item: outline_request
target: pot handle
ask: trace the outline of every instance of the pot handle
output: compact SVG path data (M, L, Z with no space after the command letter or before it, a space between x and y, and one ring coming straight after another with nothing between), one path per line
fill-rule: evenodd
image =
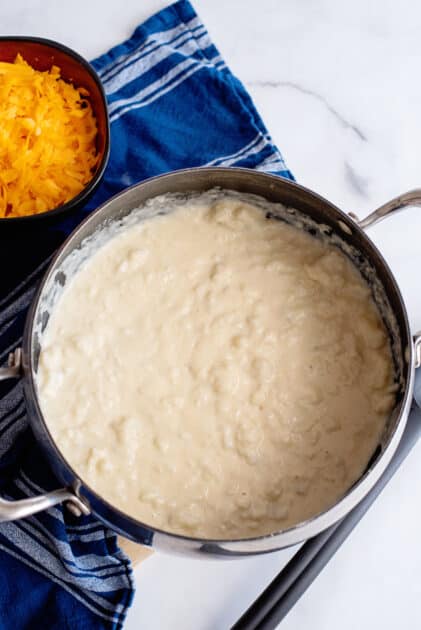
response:
M0 523L20 519L34 514L47 509L62 502L66 502L66 506L75 516L88 515L90 511L89 507L71 489L63 488L48 493L37 496L19 500L6 500L0 497ZM21 348L17 348L14 352L10 353L8 359L8 366L0 368L0 381L12 378L19 378L21 374L22 362L22 353Z
M394 214L409 207L418 206L416 207L421 207L421 189L415 189L399 196L389 201L378 208L363 219L361 220L353 213L348 214L356 221L360 228L365 229ZM421 331L419 331L413 336L414 346L415 366L416 368L421 367Z
M413 335L414 349L414 364L415 368L417 368L421 367L421 331L419 331ZM420 406L421 408L421 403Z
M390 215L400 211L408 207L415 206L421 207L421 189L416 189L398 196L378 208L362 220L358 219L358 217L352 213L348 213L357 223L362 229L368 228L382 220Z
M19 378L21 374L22 358L22 352L21 348L17 348L15 351L10 353L8 357L8 367L0 367L0 381L12 378Z
M0 523L20 519L34 514L47 509L62 502L67 502L66 505L75 516L88 515L90 511L86 504L78 497L74 493L71 489L62 488L39 496L13 501L0 498Z

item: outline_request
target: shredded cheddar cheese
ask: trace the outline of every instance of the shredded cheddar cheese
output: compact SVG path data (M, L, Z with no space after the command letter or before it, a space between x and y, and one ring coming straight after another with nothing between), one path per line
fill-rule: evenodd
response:
M83 88L77 88L60 78L60 69L56 66L45 72L36 71L18 55L14 63L0 62L0 218L22 216L41 213L61 205L76 196L92 178L99 159L95 143L97 132L96 120L87 97L89 93Z

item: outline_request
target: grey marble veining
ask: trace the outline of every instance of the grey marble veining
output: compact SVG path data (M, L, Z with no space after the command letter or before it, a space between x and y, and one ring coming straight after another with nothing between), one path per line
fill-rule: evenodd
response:
M229 66L247 86L271 134L298 180L343 208L362 217L389 198L421 184L421 3L414 0L355 0L351 2L330 0L192 0ZM419 575L421 502L421 443L340 551L284 621L281 630L355 630L421 628L421 584ZM267 584L294 551L264 557L227 563L203 562L154 555L136 570L138 590L125 630L144 628L151 630L214 630L227 627ZM164 0L88 0L57 1L51 0L18 0L0 3L0 21L2 34L29 34L53 38L68 44L90 59L129 36L137 24L169 3ZM414 330L421 328L420 265L421 212L413 209L375 227L369 232L389 263L400 284Z
M312 90L291 81L268 81L256 80L247 82L246 86L250 86L253 88L254 86L266 88L290 88L315 99L322 103L326 108L345 129L351 129L362 142L367 142L367 138L358 126L347 120L338 110L334 108L324 96Z

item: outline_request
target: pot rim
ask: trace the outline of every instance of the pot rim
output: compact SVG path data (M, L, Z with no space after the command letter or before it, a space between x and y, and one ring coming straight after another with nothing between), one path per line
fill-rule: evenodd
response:
M414 376L414 353L406 307L394 276L379 250L357 223L332 203L317 193L293 181L273 174L242 167L194 167L172 171L152 177L127 188L113 196L87 216L67 238L57 251L51 261L38 288L26 320L23 338L24 372L37 413L37 419L29 414L31 426L34 422L40 422L55 454L76 479L91 493L95 500L105 505L107 509L130 523L132 532L137 528L150 531L153 537L158 536L160 541L179 541L183 547L196 546L214 547L238 554L260 553L272 551L299 543L318 534L339 521L359 503L380 477L392 458L404 430L412 399ZM198 171L219 174L232 172L257 175L270 183L282 181L284 185L298 190L336 211L339 221L352 225L352 229L356 231L367 240L371 248L375 251L388 274L401 305L408 344L408 374L402 398L398 404L399 408L394 426L389 435L385 447L374 462L337 502L327 509L289 528L254 537L227 539L207 539L184 535L154 527L131 516L111 504L86 483L67 461L52 436L40 407L33 367L33 338L35 318L43 291L55 269L57 260L71 243L80 230L111 204L125 196L130 191L140 188L153 181L171 179L182 174L188 174L193 177ZM124 535L135 540L136 536L128 532L123 532ZM111 528L118 529L113 524L109 524ZM107 520L97 515L100 520Z

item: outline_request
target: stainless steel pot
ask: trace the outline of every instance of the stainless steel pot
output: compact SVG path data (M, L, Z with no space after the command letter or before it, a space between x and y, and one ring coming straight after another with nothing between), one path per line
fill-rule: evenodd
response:
M217 167L182 170L150 179L117 195L91 214L73 233L59 250L46 273L27 317L22 352L19 348L10 356L9 367L0 369L0 379L23 377L24 393L31 426L63 488L49 494L13 502L0 499L0 521L22 518L61 502L67 502L68 507L77 514L93 512L98 518L114 530L135 541L162 549L192 554L209 553L224 556L245 555L271 551L292 545L314 536L346 515L372 488L390 461L398 445L404 429L412 400L414 369L421 364L421 334L411 337L406 309L396 282L385 260L365 233L363 229L407 206L421 205L421 190L410 192L391 201L374 212L362 221L343 212L321 196L291 181L275 176L247 169ZM207 540L185 537L159 530L132 518L113 507L84 482L71 467L61 453L51 436L40 409L35 382L40 348L40 330L47 325L48 313L43 305L46 293L54 282L58 287L67 280L59 270L62 263L72 252L81 247L82 242L110 221L120 219L152 197L168 192L179 193L208 190L215 187L255 194L298 210L323 227L324 232L338 237L353 252L354 263L364 269L367 281L372 284L374 279L379 285L394 315L395 329L388 332L394 337L393 348L395 363L399 372L400 386L396 407L390 418L381 443L374 454L365 473L340 501L323 513L290 529L255 538L236 540Z

